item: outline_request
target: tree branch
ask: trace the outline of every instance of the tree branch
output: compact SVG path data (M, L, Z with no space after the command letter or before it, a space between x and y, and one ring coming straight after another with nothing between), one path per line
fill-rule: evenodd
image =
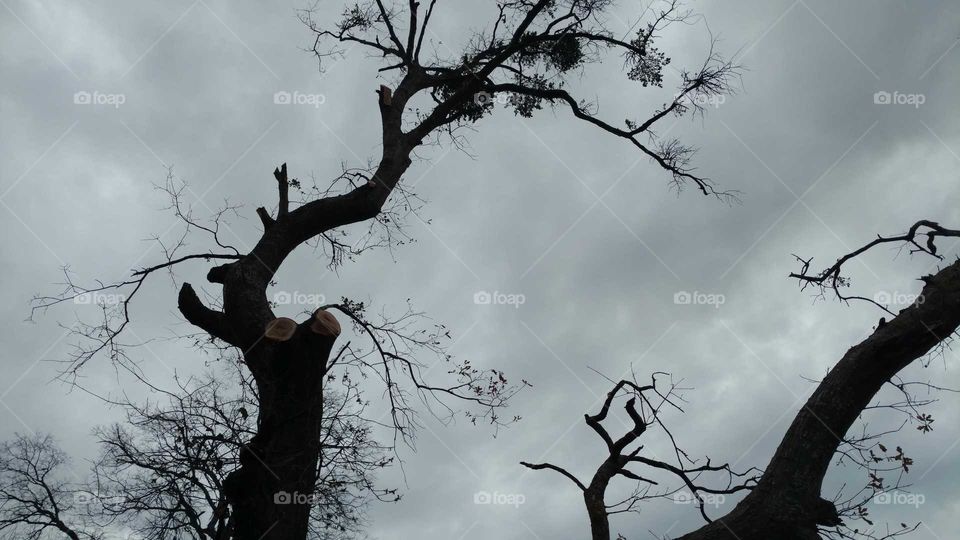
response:
M178 296L178 308L185 318L192 324L198 327L214 337L233 345L239 345L239 341L232 330L224 313L207 308L201 301L192 287L189 283L183 283Z
M556 471L568 478L574 483L583 491L587 489L582 482L581 482L572 474L560 467L549 463L533 464L521 461L520 464L532 470L540 470L547 469Z
M289 185L287 173L287 164L283 163L280 169L275 169L274 175L278 183L279 198L278 219L284 218L289 213L289 206L288 193Z

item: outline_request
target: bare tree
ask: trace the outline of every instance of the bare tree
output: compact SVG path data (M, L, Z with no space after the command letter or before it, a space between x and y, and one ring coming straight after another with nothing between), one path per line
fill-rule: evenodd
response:
M708 521L703 494L715 495L735 493L753 488L758 477L756 468L734 473L728 464L714 465L709 458L701 464L682 449L662 419L663 408L670 408L683 412L678 403L677 385L672 382L666 390L658 387L657 376L666 377L665 373L655 373L648 385L640 385L634 380L619 380L608 393L599 412L595 415L585 414L585 422L605 443L608 455L598 467L589 483L583 483L564 468L548 463L535 464L520 462L525 466L533 470L549 469L564 475L578 486L583 493L593 540L609 540L610 536L609 515L638 511L640 502L647 500L679 495L689 497L697 504L703 517ZM615 440L601 423L606 420L614 400L629 396L624 407L633 427ZM648 428L657 428L665 435L672 448L672 462L662 461L651 455L644 445L633 445L648 432ZM638 485L628 497L607 505L606 491L611 481L619 476L636 481ZM673 487L654 479L647 472L642 475L635 472L638 467L645 467L673 478L680 486ZM725 477L723 483L713 487L700 485L700 476L715 476L716 472Z
M690 184L704 194L730 201L736 193L717 189L711 179L698 175L690 164L692 149L674 139L660 139L654 131L665 117L700 113L705 98L728 92L738 69L711 50L697 68L680 72L680 85L674 97L646 117L617 121L600 119L596 106L574 96L566 80L609 54L622 57L626 78L641 87L661 87L669 58L654 45L663 29L674 23L693 21L676 1L640 8L633 31L619 39L606 24L611 0L503 0L492 7L489 25L477 31L467 47L459 52L426 50L432 17L446 2L363 0L346 9L338 21L327 27L309 10L301 18L316 36L314 51L320 60L339 53L341 44L363 47L383 59L382 75L396 78L376 91L382 131L381 154L372 169L348 168L333 186L298 204L291 204L290 187L301 188L300 182L289 176L286 164L273 171L279 193L275 212L257 208L264 232L246 254L220 239L218 222L237 210L229 205L213 217L213 224L202 223L177 203L175 187L173 208L190 230L208 233L216 246L207 251L189 251L184 240L163 247L165 260L134 272L127 281L83 287L69 279L62 294L36 298L35 308L41 310L83 294L122 291L124 300L95 323L82 323L76 327L81 343L67 370L74 371L101 352L120 364L129 364L121 335L129 322L133 299L148 277L193 261L224 262L208 271L207 281L222 286L222 300L215 294L210 308L189 283L183 283L177 300L181 314L216 343L238 348L254 380L260 403L257 431L239 454L240 467L222 481L237 540L302 539L307 534L310 512L308 504L277 505L276 493L310 493L316 485L324 404L323 383L337 365L364 371L384 384L395 431L406 438L415 424L409 397L432 401L450 398L479 406L478 417L498 423L497 410L516 389L500 371L480 370L465 362L449 369L456 379L448 384L427 383L411 351L435 353L448 360L438 344L447 333L442 327L403 340L387 326L369 322L353 302L318 310L300 322L275 316L265 293L279 267L297 247L317 239L333 251L333 264L354 251L341 242L343 227L365 221L384 227L389 245L397 220L388 218L392 212L416 211L413 196L405 192L400 180L410 167L415 150L445 133L456 146L462 142L458 131L495 111L492 96L507 95L516 114L527 118L546 104L566 109L576 118L628 143L664 170L677 190ZM374 342L368 352L359 353L349 343L334 351L339 328L334 309Z
M177 381L177 393L153 388L164 401L138 403L125 398L108 402L123 409L126 421L96 428L95 433L103 452L93 464L93 480L83 482L69 466L69 459L49 435L18 436L0 447L0 538L48 538L64 536L74 539L126 538L140 540L167 540L171 539L222 540L232 538L232 526L222 490L224 479L239 466L238 457L246 441L256 433L257 400L255 389L235 360L225 369L212 370L198 378ZM392 463L391 449L376 442L356 384L347 383L335 395L328 391L322 429L321 462L315 492L308 494L312 513L308 538L329 540L353 538L363 530L365 508L370 500L399 501L396 490L376 487L373 474ZM64 480L72 473L77 481Z
M893 315L886 306L879 306L894 317L889 321L882 317L870 337L848 350L824 378L792 422L759 480L746 482L733 488L750 491L730 513L709 522L703 527L679 538L683 540L815 540L821 538L889 538L913 531L918 525L903 523L878 533L844 521L866 520L865 504L873 494L897 489L913 461L899 448L889 449L876 439L890 432L850 434L850 430L865 410L893 410L916 422L919 432L929 431L932 418L918 410L930 400L917 399L910 389L915 383L902 381L897 373L918 360L949 345L960 325L960 259L932 274L919 278L925 283L917 301ZM899 244L912 253L928 254L941 260L936 243L939 238L960 236L960 230L949 229L930 221L919 221L901 235L879 238L844 256L819 273L811 273L811 260L798 258L802 268L791 275L804 287L815 287L819 297L831 293L842 301L861 300L880 305L863 295L842 293L851 282L844 272L845 264L878 245ZM593 478L601 485L618 474L643 482L650 482L625 469L634 459L617 445L622 442L630 443L645 431L651 417L658 421L657 414L638 415L633 404L647 392L659 396L655 384L641 387L625 380L613 390L628 389L634 396L625 408L635 423L633 430L617 441L597 431L612 450ZM822 484L834 457L866 468L870 479L865 489L845 499L827 500L821 496ZM529 467L554 469L571 478L584 492L595 540L609 540L601 489L593 491L557 466L523 464ZM904 397L893 403L872 403L879 391L889 384ZM595 416L586 415L587 423L596 430L595 423L605 418L612 395L608 395L604 408ZM712 492L682 477L684 484L703 505L697 493ZM702 470L696 468L688 469L681 465L670 471L678 475ZM886 471L899 474L892 484L879 476ZM632 502L642 500L647 492L639 492ZM659 398L668 404L669 391ZM656 467L651 461L638 462Z
M101 516L111 522L120 519L146 540L189 538L200 540L222 540L231 538L233 526L223 491L224 480L239 467L239 455L245 444L255 434L258 403L255 388L237 361L225 360L229 367L178 383L178 392L161 391L166 403L136 403L128 399L112 401L124 410L126 421L98 428L95 433L104 451L94 465L95 488ZM308 493L311 506L310 539L350 538L364 525L364 510L370 499L397 500L395 490L376 488L372 474L391 463L390 449L379 444L373 437L356 384L347 384L336 394L328 389L321 432L321 464L314 492Z
M36 540L52 537L95 540L99 538L99 533L91 533L85 530L83 519L87 493L79 483L65 480L68 473L68 458L50 435L35 434L31 435L19 435L13 440L0 444L0 538L15 540Z

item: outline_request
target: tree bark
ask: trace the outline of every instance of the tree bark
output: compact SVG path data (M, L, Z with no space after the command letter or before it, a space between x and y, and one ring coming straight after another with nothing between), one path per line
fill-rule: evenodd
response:
M610 457L598 469L591 482L583 492L584 500L590 522L592 540L610 540L610 535L609 517L605 503L605 492L610 480L624 463L615 464L610 461L616 458Z
M320 457L321 421L323 409L323 384L328 359L335 337L315 334L310 328L310 320L300 324L291 340L277 343L263 340L246 354L247 362L257 364L260 405L257 434L241 452L241 467L226 479L224 493L232 506L236 540L301 540L306 537Z
M820 496L823 479L842 439L857 418L877 393L895 374L952 336L960 324L960 260L933 275L922 278L925 283L919 302L903 310L891 321L878 327L872 335L849 350L827 375L794 419L756 488L727 515L685 536L680 540L813 540L819 538L816 527L837 525L839 521L835 506Z

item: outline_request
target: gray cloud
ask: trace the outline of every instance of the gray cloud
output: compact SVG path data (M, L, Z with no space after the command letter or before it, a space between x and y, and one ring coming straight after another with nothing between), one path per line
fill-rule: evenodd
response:
M726 54L738 53L746 68L742 89L697 121L681 120L668 131L700 147L696 166L726 187L743 191L743 206L727 207L689 191L676 197L658 167L558 110L523 121L502 110L469 137L476 160L448 148L430 148L405 179L430 203L407 226L417 242L390 254L372 252L334 274L307 248L288 262L277 277L284 289L369 298L374 304L400 310L405 297L454 330L455 353L535 384L510 407L525 420L493 439L485 429L427 421L414 452L405 453L403 502L373 507L371 535L381 538L584 538L588 525L577 492L560 477L521 469L518 460L551 460L587 476L603 451L581 420L608 386L590 367L614 379L627 372L670 371L693 387L685 415L672 418L678 436L692 453L762 467L812 384L800 377L818 377L877 323L872 308L814 301L787 279L795 252L824 263L879 233L897 232L920 217L960 224L957 176L960 130L954 113L960 60L960 10L950 3L804 1L696 3ZM356 50L318 70L306 48L311 38L294 16L300 2L267 5L216 1L65 5L7 0L0 10L3 70L0 221L6 232L1 252L6 388L0 389L2 436L29 429L54 432L82 465L95 451L88 429L113 417L97 400L50 381L57 367L41 360L64 358L70 345L55 321L69 322L82 306L52 312L35 324L23 324L30 296L62 278L57 267L68 262L82 279L115 278L158 257L148 238L175 224L151 184L164 181L167 165L191 185L197 213L216 208L226 199L247 205L226 235L241 248L256 240L253 207L273 201L272 168L285 160L296 177L333 178L342 163L359 166L377 152L376 63ZM933 407L937 430L926 436L907 430L896 438L917 460L912 479L928 502L920 508L876 508L881 518L925 521L916 538L947 538L959 496L953 481L960 463L957 398L948 394ZM648 112L672 95L672 89L639 91L612 76L621 66L612 60L589 71L579 85L611 119ZM914 292L931 263L891 252L876 253L855 269L855 286L867 291ZM659 503L613 522L628 538L683 534L700 520L691 507ZM135 335L144 340L181 328L170 283L158 278L137 304ZM178 343L158 342L139 352L143 368L157 381L202 367L202 359ZM454 46L485 8L457 1L438 12L436 47ZM674 28L663 45L681 67L699 61L707 44L705 27ZM914 374L958 387L955 351ZM477 290L524 294L527 301L518 308L473 304ZM323 94L320 107L277 107L271 97L279 91ZM524 494L520 507L474 505L477 491ZM124 95L123 105L75 106L72 95L79 91ZM110 366L92 364L85 373L89 385L107 391L118 385ZM678 291L725 295L722 307L674 304ZM880 91L924 95L923 106L874 104ZM837 470L830 482L860 481L860 472ZM183 271L182 279L203 284L204 266ZM383 481L403 483L400 471L390 471Z

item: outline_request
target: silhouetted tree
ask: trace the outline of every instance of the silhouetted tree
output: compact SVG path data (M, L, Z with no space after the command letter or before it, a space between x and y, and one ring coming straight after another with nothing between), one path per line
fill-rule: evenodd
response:
M222 490L225 478L240 465L238 457L246 441L256 433L255 420L258 407L255 390L236 363L231 363L230 371L221 369L186 381L177 380L177 393L153 388L163 396L163 401L137 403L127 399L110 401L124 410L125 422L96 428L95 433L102 450L89 480L70 467L69 459L50 435L18 436L0 447L0 538L51 538L65 536L72 539L119 540L222 540L232 538L232 526ZM349 382L327 399L322 429L321 464L314 493L308 493L312 510L308 539L327 540L354 538L363 530L365 508L371 499L390 501L400 499L395 490L376 487L373 475L393 461L390 451L375 440L357 386Z
M459 144L458 130L493 113L497 96L504 96L517 115L527 118L545 105L558 106L605 133L622 139L666 171L677 190L690 184L704 194L730 201L736 194L718 189L689 165L693 150L675 139L660 139L653 131L665 117L702 112L703 99L731 91L730 84L738 70L711 50L696 69L680 72L682 81L673 98L647 116L607 121L596 115L596 107L576 97L566 80L606 56L622 57L626 78L641 88L662 86L669 57L655 46L661 30L673 23L690 21L690 14L672 0L657 7L637 6L639 21L629 35L619 39L606 25L611 0L502 0L491 7L490 21L460 53L423 50L433 16L447 2L363 0L348 7L338 21L328 26L307 10L301 18L316 35L314 51L320 59L340 52L339 43L363 47L384 59L380 74L396 78L378 89L382 152L373 170L349 169L328 188L291 205L290 189L303 187L289 175L286 164L273 171L279 193L275 211L256 209L264 230L252 249L244 253L220 239L218 220L237 209L229 206L215 216L213 224L201 223L178 202L179 186L168 184L176 214L193 230L209 233L217 247L209 251L188 252L184 240L164 248L165 260L137 271L120 283L83 287L68 279L64 294L36 299L39 310L81 295L119 289L125 293L121 306L94 323L82 323L76 328L82 341L69 369L74 370L102 352L121 363L128 361L120 336L130 320L131 302L147 278L191 261L223 261L208 271L207 281L222 286L222 306L208 307L188 282L181 286L177 303L182 316L217 342L239 349L254 380L260 403L257 431L239 454L240 467L226 477L223 486L237 540L302 540L308 532L309 504L276 504L276 493L311 493L316 485L324 404L324 382L342 363L384 383L394 428L405 437L413 426L409 396L432 399L452 398L480 406L480 416L498 424L497 410L515 390L500 371L480 370L466 363L451 368L455 382L437 385L424 381L412 351L443 353L439 344L448 333L441 327L425 333L405 333L367 321L356 303L347 302L321 309L299 322L275 317L265 293L280 265L301 245L320 238L335 264L355 251L341 240L344 226L365 222L389 244L398 230L398 217L415 210L401 183L416 149L443 133ZM349 344L334 353L339 326L331 311L346 317L360 334L371 337L373 355L356 353Z
M658 376L665 377L665 373L654 373L650 384L642 385L633 380L619 380L607 394L599 411L596 415L585 414L585 422L605 443L608 455L600 464L589 483L582 482L564 468L548 463L535 464L520 462L526 467L536 470L547 469L559 472L576 484L582 492L589 519L593 539L610 539L609 515L638 511L641 501L681 494L697 504L703 517L708 520L702 495L730 494L752 488L756 483L759 471L753 468L737 474L726 464L714 466L708 458L704 464L699 464L681 448L661 417L664 407L683 412L678 403L677 385L672 382L666 390L658 386ZM648 428L658 429L667 436L676 465L648 455L644 445L634 444L648 432ZM628 396L624 408L633 425L623 436L613 438L602 423L607 417L614 400ZM636 481L638 486L629 496L612 504L607 504L605 496L610 482L619 476ZM663 472L679 480L681 487L676 488L665 486L645 473L641 475L635 472L640 466ZM714 472L723 475L725 482L714 487L700 485L699 478L704 475L715 476Z
M89 532L84 526L86 492L79 478L75 481L67 481L69 460L50 435L33 434L29 435L17 435L15 439L0 444L0 538L15 540L38 540L51 537L68 538L72 540L100 540L101 532Z
M630 381L620 381L608 395L599 414L584 418L605 442L610 453L587 486L564 469L551 464L522 464L530 468L556 470L573 480L583 492L594 540L610 540L607 514L619 505L607 506L602 496L608 482L618 475L637 480L641 487L625 502L628 510L644 499L671 494L671 489L651 494L648 487L657 485L626 468L632 465L644 465L673 473L696 500L708 525L683 536L679 540L816 540L820 538L890 538L915 530L918 524L901 523L881 533L849 522L861 519L871 526L865 506L874 494L900 489L902 476L889 483L880 476L886 471L908 472L912 461L900 448L888 449L877 439L885 433L850 433L855 421L868 409L892 410L904 415L920 432L929 432L932 418L918 409L930 401L916 398L910 388L917 384L901 380L897 374L910 364L948 345L960 325L960 259L933 274L921 278L924 284L917 301L896 314L869 297L841 292L851 284L843 265L878 245L901 244L912 253L926 254L942 260L936 245L937 238L960 236L960 230L949 229L930 221L918 221L903 235L879 238L844 256L820 273L811 273L811 260L799 258L801 270L791 274L804 288L817 287L819 296L833 295L841 301L862 300L878 306L893 317L888 321L883 318L869 337L847 351L822 380L793 421L759 480L752 478L738 485L725 484L718 489L698 485L690 476L723 470L729 478L738 476L725 466L696 465L678 445L661 421L659 409L669 403L674 388L662 393L657 389L655 376L651 385L640 386ZM827 469L836 456L866 469L869 480L864 490L844 499L825 500L820 494ZM652 425L662 427L676 451L675 465L643 457L640 446L625 454L627 448ZM627 397L626 410L635 427L615 442L600 425L615 397ZM729 493L742 490L750 491L731 512L712 521L706 514L700 493ZM870 403L886 385L893 386L903 398L893 403ZM638 399L644 406L641 414L634 406Z
M714 465L710 458L696 459L678 443L663 418L663 408L683 412L680 404L683 400L672 380L666 391L658 387L658 377L665 378L667 374L655 373L648 385L641 385L634 380L620 380L607 395L599 413L585 416L586 424L600 436L608 452L588 482L583 482L567 469L551 463L520 463L533 470L554 470L574 483L582 492L594 540L612 539L609 517L618 514L641 511L643 502L660 499L696 506L706 523L713 522L706 511L708 505L718 506L728 495L754 489L763 472L754 467L737 473L727 464ZM863 488L841 501L839 495L833 501L838 518L849 518L850 523L838 522L819 531L825 538L851 539L862 538L875 540L888 539L914 531L919 525L901 524L876 535L867 505L875 496L904 489L903 479L913 462L898 446L895 451L884 446L878 439L900 430L843 437L837 451L840 458L868 471L868 482ZM904 401L889 405L876 405L871 408L894 409L909 414L911 420L919 420L918 430L928 430L932 418L920 412L920 408L932 400L914 398L901 381L896 385L903 390ZM634 427L618 438L612 438L600 422L606 421L612 402L625 399L624 408ZM655 430L661 432L669 445L667 460L661 460L644 444L638 444L641 437L653 435ZM636 483L630 494L608 503L606 493L608 488L618 476ZM894 482L885 482L881 474L895 472ZM636 472L641 466L648 469L642 476ZM859 521L867 524L869 528L858 528ZM627 538L619 533L617 539Z
M98 515L110 523L119 519L145 540L181 539L222 540L232 538L232 526L223 489L226 478L240 466L239 456L246 442L255 435L258 404L255 388L238 363L230 361L230 368L210 372L202 378L178 382L178 392L160 391L166 401L140 404L127 400L114 402L124 410L126 421L98 428L96 434L103 451L94 465L94 483L90 489L99 504ZM302 495L309 498L312 510L309 539L343 539L353 537L364 525L364 511L369 499L396 500L395 490L376 488L372 474L391 463L390 450L374 440L356 385L346 384L335 394L327 390L320 442L321 466L314 491Z

